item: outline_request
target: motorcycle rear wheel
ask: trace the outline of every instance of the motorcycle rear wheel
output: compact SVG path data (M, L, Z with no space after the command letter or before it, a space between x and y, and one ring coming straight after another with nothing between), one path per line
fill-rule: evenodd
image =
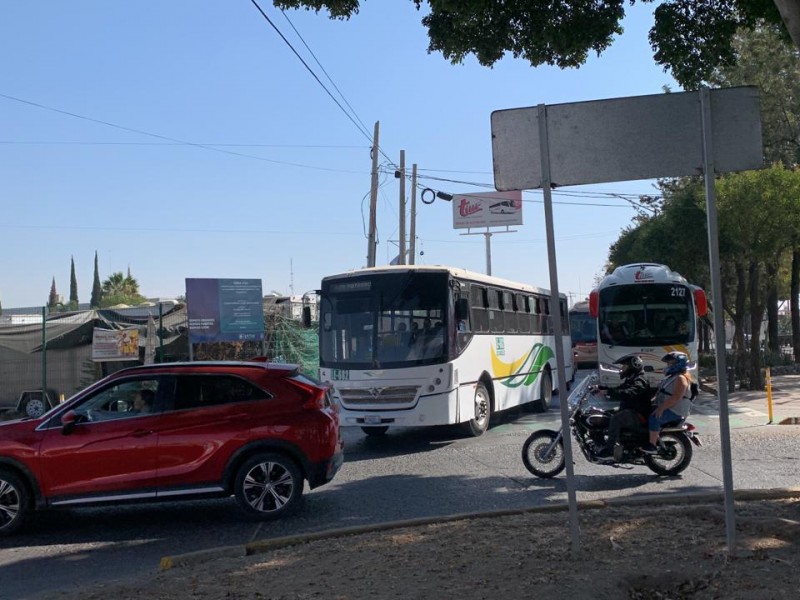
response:
M558 435L556 431L540 430L531 434L524 443L522 450L522 460L528 471L540 478L553 478L565 469L565 459L563 439L559 439L557 443L547 455L547 451L553 444Z
M659 475L668 476L673 476L678 474L685 470L690 464L693 453L693 448L691 442L687 436L679 433L664 433L660 435L659 450L659 454L645 456L645 464L654 472ZM662 445L666 450L662 450Z

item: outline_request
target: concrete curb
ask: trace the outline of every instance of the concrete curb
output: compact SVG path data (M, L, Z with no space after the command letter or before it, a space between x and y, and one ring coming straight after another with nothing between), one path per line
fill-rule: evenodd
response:
M240 546L229 546L164 557L160 561L159 570L163 571L178 567L189 566L221 558L240 558L296 545L322 540L404 528L466 520L494 518L534 513L567 512L569 507L565 501L541 506L517 509L507 509L396 521L370 525L334 529L308 534L304 534L251 542ZM703 504L724 501L724 491L717 492L694 492L676 496L656 497L652 496L580 501L576 504L579 510L593 510L629 506ZM751 501L800 497L800 486L784 488L734 490L734 500Z

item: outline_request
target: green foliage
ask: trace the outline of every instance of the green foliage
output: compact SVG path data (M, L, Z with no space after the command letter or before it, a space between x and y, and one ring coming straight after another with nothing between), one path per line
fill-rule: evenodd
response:
M137 280L129 274L127 276L120 272L114 272L102 283L102 292L101 307L108 307L120 304L137 305L147 300L139 292L139 286Z
M98 308L101 306L102 294L102 289L99 275L98 256L96 250L94 261L94 270L93 283L90 302L90 308Z
M422 18L422 23L428 30L429 40L428 53L439 52L452 63L460 63L473 54L481 65L491 67L508 53L527 60L533 67L545 64L563 67L578 67L585 63L590 52L600 54L612 44L615 37L622 34L621 22L625 15L625 4L633 5L637 0L564 0L557 2L550 0L412 0L419 10L426 3L429 10ZM759 19L780 27L783 36L788 39L788 33L774 0L663 0L654 11L654 24L648 36L656 62L668 70L683 87L694 88L706 81L718 66L735 64L737 56L732 42L737 30L753 28ZM326 10L331 18L347 19L358 12L360 0L272 0L277 8L304 8L318 12ZM788 16L787 23L800 16L800 9L797 14ZM655 0L638 0L645 5Z
M751 30L741 30L734 36L733 47L736 57L736 64L716 70L708 80L711 85L719 87L754 85L759 88L762 120L762 130L765 158L769 164L780 162L788 167L800 164L800 50L785 41L778 27L760 23Z
M59 303L56 288L55 278L53 277L49 294L48 298L47 307L52 310L52 309L56 309Z
M77 280L76 276L75 269L74 257L71 257L70 289L69 302L69 306L71 310L77 310L79 304L78 295L78 289Z

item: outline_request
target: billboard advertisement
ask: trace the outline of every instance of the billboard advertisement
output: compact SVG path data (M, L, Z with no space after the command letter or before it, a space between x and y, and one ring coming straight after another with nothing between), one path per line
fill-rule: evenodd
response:
M96 362L115 361L139 361L139 331L135 328L130 328L118 330L111 330L94 328L92 342L92 360Z
M264 337L264 321L262 283L260 279L224 279L186 278L186 294L189 325L189 338L191 343L230 341L262 341Z
M517 191L494 192L454 195L452 201L454 229L522 225L522 191Z

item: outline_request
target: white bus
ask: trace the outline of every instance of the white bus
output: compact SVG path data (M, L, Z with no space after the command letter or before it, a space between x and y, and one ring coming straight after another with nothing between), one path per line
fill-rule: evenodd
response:
M362 269L323 278L320 299L320 380L331 382L341 409L342 426L359 426L369 435L381 435L394 426L430 426L463 423L472 435L481 435L488 427L492 413L525 404L540 412L548 409L557 379L552 309L548 290L453 268L438 266L388 266ZM574 379L565 296L560 307L564 329L562 357L568 382Z
M697 382L697 363L699 335L697 321L707 313L707 300L703 290L689 283L679 274L660 264L638 263L618 267L590 293L590 313L597 318L598 342L597 348L600 383L614 386L620 383L618 369L613 363L620 358L632 354L640 355L644 363L646 376L651 385L657 385L663 377L664 364L660 359L670 351L685 352L689 358L689 375L693 382Z

